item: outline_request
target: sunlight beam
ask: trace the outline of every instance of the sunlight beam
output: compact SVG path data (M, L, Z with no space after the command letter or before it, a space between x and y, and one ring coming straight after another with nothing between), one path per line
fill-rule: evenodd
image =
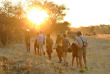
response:
M37 8L33 7L32 9L27 12L27 18L34 23L38 25L39 25L43 22L44 22L47 17L48 19L48 17L47 13L43 10L41 10Z

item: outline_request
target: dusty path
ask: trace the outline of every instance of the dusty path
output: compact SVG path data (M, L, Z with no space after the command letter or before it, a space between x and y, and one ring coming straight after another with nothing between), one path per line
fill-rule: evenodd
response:
M59 73L64 74L80 74L78 70L74 70L74 71L70 69L71 65L71 53L68 53L67 60L69 64L69 66L67 68L61 65L64 63L58 64L60 63L57 63L58 60L57 55L55 49L52 55L52 57L53 57L51 61L49 60L48 59L47 55L45 56L39 56L34 54L33 44L33 40L32 39L31 46L31 53L26 52L26 49L25 44L13 44L9 46L4 48L0 48L0 56L4 56L11 59L15 61L26 61L26 63L20 64L24 66L27 65L32 68L30 72L30 74L36 74L36 70L38 73L38 69L40 70L39 73L44 74L61 74ZM88 67L89 71L88 71L83 74L110 74L110 40L98 39L93 38L89 38L88 41L89 45L87 49L87 59L88 65L87 63ZM70 38L71 43L73 42ZM76 62L74 66L76 67Z

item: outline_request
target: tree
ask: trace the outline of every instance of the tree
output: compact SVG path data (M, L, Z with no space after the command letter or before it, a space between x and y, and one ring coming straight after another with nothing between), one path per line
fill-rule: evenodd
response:
M8 42L6 41L23 41L21 40L22 36L21 35L23 30L22 27L21 19L20 18L21 14L19 14L23 11L21 11L22 9L20 4L16 5L18 6L13 6L11 2L7 1L3 2L2 1L3 7L0 8L1 13L0 14L0 29L1 27L0 32L0 38L3 45L4 45Z
M23 35L25 29L29 28L32 29L34 29L28 25L32 24L32 22L27 19L26 16L26 11L24 10L22 5L20 1L17 5L12 5L12 3L7 0L7 1L2 2L3 6L4 7L0 7L0 34L1 32L0 37L2 42L4 42L4 38L3 40L4 36L8 36L5 39L6 41L5 41L4 45L7 41L8 40L9 41L22 41L21 37L22 39L24 35L24 33ZM28 9L30 9L32 7L39 7L46 11L49 16L49 18L44 22L46 23L41 24L42 28L41 26L41 31L42 29L47 33L58 32L63 33L67 30L69 29L69 23L66 21L62 21L64 17L66 14L65 15L64 10L68 9L63 5L59 5L55 4L52 2L48 2L46 1L43 3L36 1L31 1L31 0L27 2L28 4L27 10ZM1 37L2 35L3 37Z
M69 29L70 22L69 24L67 21L63 21L64 18L66 14L64 11L64 10L68 9L63 5L58 5L52 2L48 2L46 1L43 3L36 1L31 1L31 4L27 6L30 6L27 8L35 7L39 7L44 10L46 11L49 16L48 20L46 20L46 22L40 25L43 26L40 28L46 31L48 30L48 32L59 32L63 33L67 30Z

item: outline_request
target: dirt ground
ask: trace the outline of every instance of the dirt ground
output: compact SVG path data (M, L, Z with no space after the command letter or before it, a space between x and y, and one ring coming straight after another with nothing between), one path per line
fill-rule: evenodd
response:
M26 52L26 50L25 43L21 44L12 44L6 47L1 47L0 50L0 74L7 74L5 73L12 74L50 74L48 73L53 74L82 74L78 71L80 70L77 70L73 69L75 70L70 69L71 65L72 58L72 54L70 53L67 54L67 60L69 64L69 66L67 67L63 66L63 63L59 64L58 62L57 64L58 60L57 55L55 49L52 55L52 60L49 60L47 56L46 54L46 56L42 56L36 55L34 53L33 45L34 39L32 39L31 42L31 52ZM87 50L87 61L88 71L83 73L86 74L110 74L110 40L102 39L92 38L88 38L88 42L89 44ZM74 42L72 39L69 39L71 43ZM74 64L74 67L76 67L76 61ZM52 37L54 41L56 39Z

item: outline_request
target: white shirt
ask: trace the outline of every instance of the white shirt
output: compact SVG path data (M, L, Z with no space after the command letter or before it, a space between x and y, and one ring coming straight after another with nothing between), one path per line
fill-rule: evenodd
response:
M75 44L79 45L80 47L83 47L83 42L85 42L85 43L89 43L87 42L87 38L81 35L79 36L75 39ZM80 37L82 37L80 38ZM81 39L83 39L81 40ZM83 41L82 41L83 40Z
M38 45L39 42L43 42L45 40L45 36L43 34L39 34L37 42Z

